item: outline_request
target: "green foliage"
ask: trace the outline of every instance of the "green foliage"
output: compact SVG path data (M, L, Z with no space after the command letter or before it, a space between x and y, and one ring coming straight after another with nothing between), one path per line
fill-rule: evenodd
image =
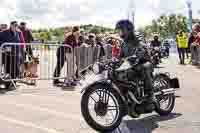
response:
M33 34L34 38L38 39L39 40L49 41L53 39L55 41L63 41L64 39L64 32L65 28L63 27L59 27L61 28L50 28L49 30L45 29L33 30ZM115 31L113 29L100 26L92 25L93 24L90 24L86 25L82 25L81 24L80 29L83 29L85 32L98 34L99 33L111 32Z
M193 19L193 23L200 23L200 19Z
M187 18L185 16L174 14L172 14L167 16L165 15L161 15L158 19L154 19L152 22L152 24L147 26L143 28L140 28L140 31L144 33L145 37L148 39L152 37L154 33L159 34L161 39L167 38L170 37L175 37L176 33L180 30L184 30L182 31L186 32L188 31L187 26Z

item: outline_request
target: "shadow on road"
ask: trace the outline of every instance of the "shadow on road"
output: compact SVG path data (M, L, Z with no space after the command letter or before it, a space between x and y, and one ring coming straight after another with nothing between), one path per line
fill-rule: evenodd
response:
M5 89L0 89L0 95L6 94L8 92L16 90L14 87L10 87L12 88L7 89L9 88Z
M123 121L123 122L118 129L117 129L113 132L111 133L152 133L153 130L159 127L158 121L159 122L166 121L177 118L178 117L182 116L182 114L178 113L173 113L168 116L163 116L155 115L147 117L137 120L127 120Z
M155 69L164 68L166 67L160 66L156 66Z
M177 98L181 98L182 97L178 95L174 96Z
M71 86L66 86L62 85L61 88L63 91L75 91L76 89L75 88L77 87Z

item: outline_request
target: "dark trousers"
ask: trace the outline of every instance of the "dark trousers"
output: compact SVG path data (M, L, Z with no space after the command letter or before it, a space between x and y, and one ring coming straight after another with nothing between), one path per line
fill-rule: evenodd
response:
M153 70L152 65L150 62L146 62L148 63L144 63L142 66L143 73L144 77L145 85L145 91L148 93L153 93L153 85L152 70Z
M61 56L57 56L57 62L56 67L54 73L54 77L59 77L62 69L64 65L65 61L65 60L64 56L60 58L59 57ZM57 79L56 81L58 81Z
M20 68L19 57L18 56L6 55L5 58L7 60L4 61L5 65L5 70L6 74L9 74L10 75L12 79L14 79L18 77L20 73L20 71L19 66Z
M196 46L192 46L190 47L191 49L191 54L192 64L197 65L198 63L199 57L200 59L200 53L199 55L198 48Z
M190 48L186 48L185 50L187 58L189 58Z
M29 60L30 61L33 56L33 54L32 49L30 45L27 45L26 48L25 59L27 55Z
M167 56L169 56L169 48L166 49Z
M185 62L185 48L178 48L178 52L179 56L180 64L184 64Z

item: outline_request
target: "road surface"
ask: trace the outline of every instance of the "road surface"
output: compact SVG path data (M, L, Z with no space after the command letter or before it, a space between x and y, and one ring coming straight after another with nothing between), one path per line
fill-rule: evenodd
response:
M13 91L6 92L2 90L0 97L0 131L3 133L96 133L96 131L92 130L84 121L80 113L80 89L65 89L57 88L52 86L52 81L38 81L37 86L35 87L30 87L26 85L20 85L18 89ZM169 58L169 60L164 62L162 66L166 68L160 68L160 71L167 71L172 73L172 76L179 76L181 83L181 89L178 90L176 94L176 106L171 116L165 117L161 117L154 113L147 115L143 115L140 119L134 120L130 118L125 118L123 122L115 133L175 133L179 132L186 133L200 133L200 104L199 100L200 92L200 70L193 66L189 65L182 66L178 65L178 61L175 56Z

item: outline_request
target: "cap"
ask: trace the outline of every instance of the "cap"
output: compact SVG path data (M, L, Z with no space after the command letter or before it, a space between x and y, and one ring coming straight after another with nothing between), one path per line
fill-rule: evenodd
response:
M89 37L95 37L95 34L91 33L90 32Z
M26 25L26 22L21 22L20 25Z
M17 21L12 21L10 24L12 25L17 24Z

